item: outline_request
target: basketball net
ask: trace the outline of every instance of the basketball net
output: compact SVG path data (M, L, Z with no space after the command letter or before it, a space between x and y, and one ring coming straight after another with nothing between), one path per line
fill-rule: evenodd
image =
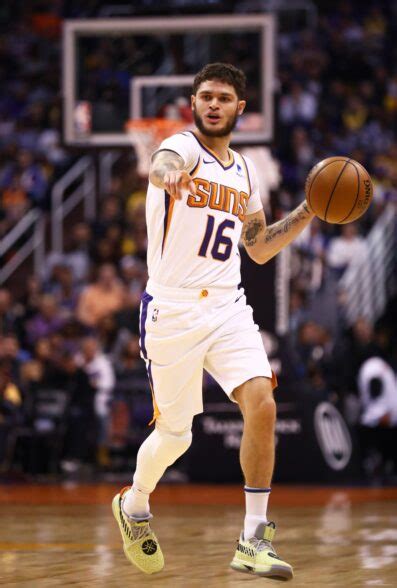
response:
M138 159L138 166L137 171L140 176L147 177L149 172L152 153L157 150L164 139L189 127L189 123L182 120L178 120L162 118L146 118L142 119L129 120L126 124L126 129L130 136L132 143L135 147Z

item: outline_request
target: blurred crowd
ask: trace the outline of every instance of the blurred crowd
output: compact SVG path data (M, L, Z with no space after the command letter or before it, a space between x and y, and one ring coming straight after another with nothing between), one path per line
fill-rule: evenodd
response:
M60 42L61 20L55 9L57 3L23 3L15 2L2 7L0 14L0 81L2 89L0 97L0 238L32 207L48 208L50 188L67 167L73 157L61 146L61 120L62 116L60 86Z
M151 397L144 364L139 355L139 313L140 297L147 279L144 199L138 196L138 203L133 208L133 222L121 237L121 201L110 195L104 202L97 220L90 225L84 222L74 224L67 251L61 255L49 253L40 275L29 275L24 294L16 297L8 288L0 288L0 365L4 380L0 393L7 402L0 405L0 414L4 411L4 428L24 424L32 427L30 438L36 427L56 431L57 419L66 421L66 442L59 456L65 471L74 471L84 464L109 467L109 452L113 447L117 462L118 447L129 448L131 457L145 434L152 415ZM59 390L67 391L68 399L52 406L47 397ZM11 437L10 448L3 444L3 460L15 459L16 441ZM23 466L40 470L40 464L32 458L31 463ZM8 398L10 385L13 398Z
M338 280L353 262L366 253L365 237L388 203L397 204L397 46L394 42L397 24L396 3L338 2L328 9L328 2L319 2L318 20L315 29L280 33L278 43L279 89L274 154L279 163L283 181L271 201L273 221L278 219L303 199L304 180L311 166L326 156L347 154L364 164L371 174L375 185L374 203L361 222L338 227L315 220L294 244L288 341L293 347L291 372L320 397L338 403L349 421L363 430L367 472L392 467L386 448L390 440L374 440L367 431L396 429L397 423L397 391L395 374L397 363L397 301L391 299L384 315L375 325L360 317L349 329L342 322L336 333L312 314L312 302L330 280ZM0 287L0 464L20 459L24 469L39 471L45 467L40 461L41 452L17 454L20 447L45 445L65 472L74 472L85 466L109 468L128 462L145 433L152 409L144 362L139 357L139 303L146 280L145 182L136 173L134 158L129 153L116 165L108 192L102 196L95 222L75 221L67 237L65 254L48 253L40 275L27 275L24 291L14 291L10 286ZM33 206L48 211L50 188L75 157L61 143L60 52L61 9L58 2L31 2L3 29L0 39L0 78L3 90L0 97L0 238ZM58 446L56 420L64 422L62 446ZM50 391L54 402L47 401Z

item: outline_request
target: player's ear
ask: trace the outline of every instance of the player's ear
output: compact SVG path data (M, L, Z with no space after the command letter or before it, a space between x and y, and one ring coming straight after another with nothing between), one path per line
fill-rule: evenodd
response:
M240 100L238 103L238 115L241 115L244 111L246 105L246 101L244 100Z
M195 95L191 95L191 109L194 110L196 98Z

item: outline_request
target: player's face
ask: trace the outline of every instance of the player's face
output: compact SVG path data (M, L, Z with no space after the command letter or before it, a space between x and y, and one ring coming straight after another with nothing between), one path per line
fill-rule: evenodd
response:
M196 94L192 96L192 107L195 123L202 134L213 137L223 137L229 135L235 127L238 117L243 112L246 102L238 99L234 87L226 83L216 80L207 80L200 85Z

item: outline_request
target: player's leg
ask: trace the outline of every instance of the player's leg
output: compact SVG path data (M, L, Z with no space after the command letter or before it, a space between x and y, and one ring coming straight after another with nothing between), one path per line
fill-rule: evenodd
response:
M276 406L273 395L272 381L268 378L260 378L256 377L237 387L233 392L233 398L238 402L243 416L244 424L240 453L240 460L245 480L245 495L246 511L243 530L231 566L238 571L252 571L261 576L289 579L293 577L292 567L287 563L277 556L272 544L275 533L275 524L267 519L267 508L274 465L275 446L274 439L276 415Z
M273 387L270 378L256 377L239 386L233 392L233 397L238 403L243 416L244 424L242 439L240 449L240 461L245 480L246 512L244 528L244 537L253 537L258 523L267 522L267 504L270 492L271 481L274 467L276 406L273 394Z
M240 461L247 486L266 488L270 487L274 467L275 439L276 405L273 393L273 387L271 379L262 377L256 377L237 387L233 392L233 396L239 405L244 421L244 426L240 452Z
M276 555L271 543L275 533L275 524L267 520L267 507L274 464L274 434L276 411L272 387L272 373L258 329L252 320L252 309L246 305L244 298L239 297L233 305L225 322L215 338L206 355L204 367L219 383L231 400L239 403L242 412L244 423L240 458L245 480L246 514L243 530L231 565L235 570L271 577L291 578L293 574L291 566Z
M150 574L158 572L164 567L164 558L157 538L150 526L149 521L151 517L149 505L149 498L165 471L179 457L185 452L190 445L192 437L191 430L191 423L182 430L173 430L169 428L163 418L159 417L154 430L143 443L138 451L137 464L132 487L124 489L114 497L112 507L114 515L118 523L123 540L123 546L124 552L129 561L145 573Z
M142 355L146 362L150 384L152 389L156 421L155 429L147 438L138 451L136 470L134 474L132 487L125 489L113 499L113 511L118 522L123 539L125 553L130 562L146 573L153 573L161 570L164 562L159 544L149 524L150 515L149 498L167 468L175 462L189 447L192 439L191 428L193 416L202 410L202 386L204 351L200 332L196 333L193 324L188 331L185 325L185 317L192 317L190 301L173 303L160 300L148 295L144 295L141 311L141 345Z
M156 421L155 429L142 444L137 455L137 464L133 479L133 485L123 498L122 507L125 514L136 520L150 518L149 497L167 468L175 462L189 447L192 441L191 422L181 430L170 428L163 417L159 416Z

